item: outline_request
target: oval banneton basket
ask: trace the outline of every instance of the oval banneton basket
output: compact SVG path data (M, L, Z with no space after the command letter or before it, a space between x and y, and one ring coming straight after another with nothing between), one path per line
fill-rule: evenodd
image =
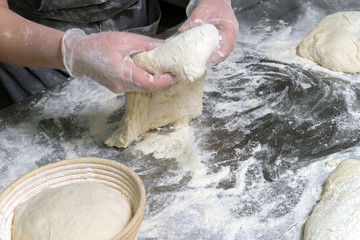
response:
M131 206L133 217L123 230L111 240L135 239L140 227L145 209L146 195L144 184L138 175L129 168L124 165L112 160L97 158L79 158L64 160L43 166L32 171L22 176L7 187L0 195L0 240L11 240L11 230L14 211L15 207L22 202L25 201L46 188L51 188L77 182L92 182L102 184L112 188L120 192L128 199Z

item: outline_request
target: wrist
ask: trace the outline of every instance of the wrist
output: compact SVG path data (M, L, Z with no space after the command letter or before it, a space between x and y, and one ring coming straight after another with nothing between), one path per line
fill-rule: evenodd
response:
M83 41L86 36L86 35L82 30L78 29L68 29L64 34L61 41L61 49L63 65L71 77L81 77L83 76L74 69L74 64L76 60L76 54L75 52L80 42Z

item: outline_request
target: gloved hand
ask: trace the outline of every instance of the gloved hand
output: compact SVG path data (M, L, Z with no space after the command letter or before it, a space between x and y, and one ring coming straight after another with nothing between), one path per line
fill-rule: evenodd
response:
M187 12L188 18L183 25L179 28L179 32L183 32L193 27L201 25L205 23L209 23L215 25L218 29L220 33L221 38L221 42L217 49L214 50L207 63L207 67L211 67L216 64L226 59L233 49L238 35L239 29L239 25L231 6L231 0L191 0L187 8Z
M173 79L170 74L151 75L147 72L134 64L131 59L131 55L139 52L151 50L163 43L163 40L159 40L136 34L120 32L104 32L95 34L87 35L82 31L78 29L71 29L66 31L62 39L62 47L63 61L66 68L70 75L74 77L81 77L85 75L89 77L116 93L135 91L153 91L171 84Z

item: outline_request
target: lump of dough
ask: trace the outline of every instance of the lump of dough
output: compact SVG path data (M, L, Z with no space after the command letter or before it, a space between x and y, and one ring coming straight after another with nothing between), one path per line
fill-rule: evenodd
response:
M335 240L339 239L354 240L359 239L360 233L360 160L349 159L340 163L333 173L332 172L326 182L325 188L320 200L313 210L311 214L308 218L304 230L304 240Z
M168 125L168 124L183 120L186 121L201 115L202 111L202 100L205 75L194 82L182 81L176 83L166 88L153 92L148 93L138 92L125 93L125 114L121 119L119 127L105 143L109 146L115 146L121 148L125 148L134 141L137 137L151 129Z
M360 72L360 12L356 11L350 11L348 12L340 12L329 15L322 19L308 35L302 40L297 49L297 54L301 57L308 59L317 63L324 67L334 71L353 73Z
M162 45L148 52L144 52L136 54L132 58L135 64L154 74L169 72L173 74L178 81L167 87L150 93L138 92L125 93L125 113L120 122L120 126L105 143L109 146L115 146L122 148L126 147L130 144L140 135L151 129L164 126L178 121L189 120L202 114L202 104L203 88L207 61L214 49L218 46L220 39L219 33L216 27L210 24L205 24L177 35L170 38Z
M73 183L58 187L44 190L32 197L15 208L12 230L12 240L65 240L108 240L120 233L130 220L132 216L130 204L126 198L122 194L115 190L101 184L86 182Z

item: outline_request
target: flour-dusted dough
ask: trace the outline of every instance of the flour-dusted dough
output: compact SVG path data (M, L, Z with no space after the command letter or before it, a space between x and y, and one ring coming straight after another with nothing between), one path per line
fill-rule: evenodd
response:
M304 240L337 240L341 239L352 240L358 240L360 237L360 160L348 159L350 160L345 160L339 164L335 171L331 174L327 180L324 191L319 202L315 207L307 220L304 231Z
M140 135L152 129L170 124L180 120L188 120L200 116L202 112L202 99L205 74L201 78L193 82L184 81L175 83L169 87L162 89L152 93L132 92L126 94L125 110L125 114L121 120L119 128L114 133L105 143L109 146L116 146L120 148L125 148L130 144Z
M74 183L50 189L44 190L20 205L15 210L12 231L12 240L65 240L107 240L111 239L123 229L130 220L132 216L131 209L129 202L121 193L103 185L95 183L84 182L80 183Z
M170 38L162 45L157 48L150 51L137 54L132 57L135 64L154 74L169 72L173 74L178 81L166 88L154 92L148 93L136 92L126 93L125 114L121 120L120 126L114 133L105 143L109 146L126 147L136 139L140 135L151 129L167 125L174 122L184 120L189 120L202 114L202 103L203 89L206 67L206 63L212 52L218 46L220 39L219 33L216 27L210 24L205 24Z
M317 25L301 42L297 50L297 54L302 57L306 58L319 64L324 67L334 71L353 73L360 72L360 12L356 11L351 11L347 12L340 12L326 16Z
M136 65L146 70L150 73L155 74L169 72L176 76L179 81L190 81L192 82L196 80L204 74L206 69L206 63L212 52L218 45L220 40L217 28L211 24L205 24L174 36L166 40L164 44L154 50L133 55L132 58Z

